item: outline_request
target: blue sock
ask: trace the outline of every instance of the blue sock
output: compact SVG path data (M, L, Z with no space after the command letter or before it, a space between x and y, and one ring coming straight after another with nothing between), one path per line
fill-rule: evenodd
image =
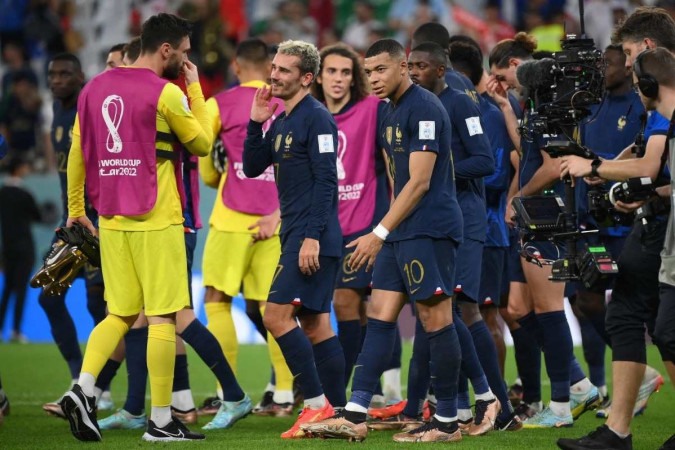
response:
M437 401L437 407L436 414L439 416L449 418L457 416L457 395L458 381L461 365L461 351L456 331L455 324L451 324L438 331L427 333L430 345L430 353L431 357L430 366L431 377L433 381L434 391Z
M587 319L591 322L596 332L601 338L605 343L606 345L611 347L611 340L606 330L606 324L605 320L606 316L606 309L600 312L591 312L586 314Z
M387 322L369 318L366 336L355 367L352 383L352 394L350 401L356 403L365 408L369 407L372 396L383 372L391 360L391 356L395 345L397 322Z
M145 400L147 377L148 376L146 359L147 351L148 327L134 329L130 329L125 336L126 359L128 378L128 388L126 401L123 409L133 415L138 415L142 414L145 408Z
M65 295L53 296L47 296L42 290L39 297L39 302L46 314L51 327L51 331L54 341L63 357L67 363L71 374L71 379L77 379L80 373L82 364L82 353L78 342L76 330L73 320L66 307L65 302Z
M361 327L361 344L358 352L360 354L367 333L367 324ZM374 395L378 395L382 396L383 392L382 388L381 381L382 380L378 379L377 384L373 393ZM357 360L358 358L358 354L357 355Z
M353 368L361 348L361 327L360 320L352 320L348 321L338 321L337 325L338 329L338 337L344 354L345 364L345 383L348 383L352 373Z
M312 346L318 376L321 381L324 393L329 402L335 407L344 407L346 404L346 389L344 376L345 370L345 365L344 352L336 335L317 344Z
M295 327L290 331L283 335L277 338L277 342L283 354L291 373L298 379L304 398L308 399L321 396L323 393L313 354L311 343L303 332L299 327Z
M390 361L388 365L385 370L396 369L401 369L402 346L402 342L399 328L397 322L396 332L396 336L394 344L394 347Z
M496 348L494 341L485 321L479 320L470 326L469 329L475 345L477 354L490 388L501 404L503 414L510 414L512 411L506 387L499 367ZM474 384L474 390L476 389Z
M271 370L270 380L269 382L272 386L276 386L276 377L273 367Z
M177 354L175 358L173 385L172 391L176 392L190 389L187 355L183 354Z
M410 361L407 385L407 403L402 413L409 417L416 417L421 413L430 383L430 370L429 366L430 358L430 351L428 338L419 320L417 318L415 329L415 336L413 344L412 356Z
M195 319L189 324L181 334L181 337L191 346L204 362L211 370L220 384L223 391L223 400L234 402L242 400L245 396L236 379L227 361L217 340L199 320Z
M122 362L118 362L111 359L108 359L106 363L96 379L95 386L103 391L109 390L110 384L112 380L115 376Z
M537 321L543 331L543 348L547 371L551 384L551 400L557 402L569 402L570 369L573 353L573 347L571 335L564 311L551 312L536 314Z
M471 333L457 312L453 312L453 320L460 345L462 358L461 363L461 372L465 378L470 379L475 393L482 394L488 392L489 386L483 369L480 363ZM468 392L468 383L465 389ZM460 394L463 391L459 390Z
M589 368L590 380L593 385L598 386L603 386L606 384L605 375L605 354L606 344L603 338L598 333L590 320L583 318L579 320L584 356ZM575 382L575 376L570 372L570 380L573 385Z
M541 401L541 350L536 336L538 325L537 319L534 313L531 312L517 321L521 326L511 332L514 342L514 350L517 369L523 385L523 402L528 404Z
M468 378L461 371L460 374L458 384L457 405L458 409L471 409L470 396L469 391Z

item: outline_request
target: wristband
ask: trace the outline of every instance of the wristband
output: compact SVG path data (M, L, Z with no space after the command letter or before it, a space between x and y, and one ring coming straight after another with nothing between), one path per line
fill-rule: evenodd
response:
M382 224L378 224L373 230L373 232L376 236L384 241L385 241L389 234L389 230L386 229Z

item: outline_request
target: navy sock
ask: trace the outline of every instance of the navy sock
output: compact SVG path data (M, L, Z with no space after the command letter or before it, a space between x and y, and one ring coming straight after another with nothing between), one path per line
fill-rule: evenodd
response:
M521 327L511 331L514 342L514 350L517 369L523 385L523 401L528 404L541 401L541 350L536 337L536 330L539 326L535 314L531 312L517 321Z
M454 310L453 319L461 350L461 371L465 378L470 378L475 394L484 394L489 390L489 386L485 374L478 357L477 352L472 335L459 315ZM468 386L464 389L468 391Z
M145 408L145 399L147 379L148 374L146 358L147 352L148 328L131 329L125 336L126 359L128 378L128 386L126 402L123 409L133 415L138 415L142 414Z
M430 363L430 371L433 382L434 390L437 401L437 406L436 415L448 418L457 416L457 395L458 381L461 364L461 350L459 346L459 342L454 324L451 324L438 331L427 333L429 339L431 360Z
M271 371L270 379L269 383L273 386L276 386L276 375L274 371L274 368L272 368Z
M537 321L544 332L543 334L543 348L547 371L551 384L551 400L558 402L569 402L570 369L573 353L573 347L571 335L564 311L551 312L536 314Z
M51 331L54 341L63 357L66 361L68 365L72 379L77 379L80 373L82 364L82 353L78 342L76 330L73 320L66 307L65 302L65 295L53 296L48 296L42 291L39 297L39 302L46 314L51 327Z
M590 320L582 318L579 322L581 331L584 356L589 368L590 382L596 386L603 386L606 384L605 375L605 354L606 344L604 340L598 333ZM575 378L571 372L570 377L571 384L575 384Z
M304 398L307 399L318 397L323 394L321 384L315 363L311 343L303 332L299 327L295 327L290 331L283 335L277 338L277 342L283 354L287 364L292 374L298 379Z
M374 392L382 374L391 360L391 356L394 349L396 336L397 322L387 322L369 318L367 332L361 352L357 359L352 382L352 394L350 401L354 402L363 407L368 408Z
M106 363L96 379L95 386L103 391L109 390L110 384L112 380L115 376L122 362L115 361L109 358Z
M172 392L176 392L190 389L187 355L185 354L177 354L175 358L174 375Z
M499 366L496 347L494 341L485 321L481 320L471 325L469 329L475 345L477 355L486 377L489 385L492 391L499 401L504 412L511 413L511 407L506 387Z
M338 329L338 337L344 354L345 364L345 383L348 383L352 373L353 368L361 348L361 325L359 320L352 320L348 321L338 321L337 325Z
M333 407L344 407L346 404L346 389L344 376L345 370L345 363L344 352L336 335L317 344L312 346L317 372L320 380L326 397Z
M394 344L394 347L391 358L388 365L385 370L396 369L400 369L401 367L402 346L402 342L399 327L397 322L396 332L396 336Z
M367 325L363 325L361 328L361 345L359 349L359 351L357 355L357 360L358 358L358 354L360 354L361 350L363 347L363 343L364 343L367 331ZM383 392L382 388L381 381L382 380L378 379L376 387L373 393L374 395L378 395L382 396Z
M468 380L468 378L460 371L458 386L457 405L458 409L462 409L466 410L471 408Z
M601 338L605 343L606 345L611 347L611 340L606 330L606 324L605 320L606 316L606 310L599 312L592 312L586 313L586 316L593 326L596 332Z
M257 308L257 304L250 307L247 303L246 313L248 317L254 325L256 329L263 339L267 342L267 331L263 323L263 318L259 308Z
M570 386L575 384L585 378L587 378L574 354L572 354L570 364L570 373L569 371Z
M223 400L234 402L242 400L245 396L236 379L227 361L217 340L199 320L195 319L189 324L181 334L181 337L191 346L204 362L211 370L220 384L223 391Z
M407 403L403 411L404 414L410 417L416 417L420 414L429 388L430 378L430 370L429 366L430 358L430 351L428 337L422 326L420 321L416 320L415 336L413 344L412 356L410 360L407 387Z

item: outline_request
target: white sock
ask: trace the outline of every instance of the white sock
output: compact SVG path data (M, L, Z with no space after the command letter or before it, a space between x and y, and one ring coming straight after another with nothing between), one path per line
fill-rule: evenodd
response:
M4 401L4 400L6 397L6 395L3 389L1 387L0 389L0 401Z
M313 398L307 399L304 400L304 405L305 407L309 407L311 409L319 409L323 408L326 404L326 399L325 395L321 394L321 395Z
M96 400L97 404L100 399L102 395L103 391L99 388L95 386L94 389L94 396Z
M606 385L604 385L598 387L599 392L603 398L606 398L608 395L608 389Z
M475 400L489 401L494 400L495 396L491 390L490 388L486 393L480 394L475 394Z
M530 408L531 408L537 412L539 412L543 410L543 402L541 401L537 401L539 402L533 402L529 404Z
M278 404L291 403L295 402L294 401L293 391L287 391L275 390L273 396L273 401Z
M458 419L464 422L473 419L473 415L471 410L469 409L458 409L457 411L457 415Z
M161 428L169 424L171 420L171 412L169 406L157 407L153 406L151 410L151 415L150 420L152 420L157 427Z
M626 434L620 433L614 429L608 426L609 430L613 432L615 434L622 439L624 439L630 436L630 432Z
M385 403L396 403L400 402L402 398L401 385L401 368L394 368L383 372L383 390L385 398Z
M276 392L275 385L268 382L268 383L265 388L264 392Z
M377 405L377 407L380 407L385 404L385 397L382 395L373 395L371 399L371 405Z
M522 387L522 381L520 377L517 377L515 381L514 380L514 384Z
M570 391L571 393L576 394L583 394L589 392L590 390L593 386L588 378L583 378L583 379L571 386Z
M346 406L345 405L345 410L353 412L356 412L366 414L368 410L368 409L360 405L353 402L348 402Z
M94 397L94 391L96 378L92 374L81 372L80 376L77 384L79 384L84 394L89 397Z
M430 403L437 404L437 400L434 394L427 394L427 399Z
M221 388L217 388L217 397L222 401L224 397L223 390Z
M563 417L567 416L571 414L570 406L570 402L556 402L552 401L549 403L549 407L554 414L559 417Z
M450 423L458 420L458 416L456 416L448 418L436 414L435 413L434 418L440 422L445 423Z
M659 372L651 366L647 365L645 371L645 373L643 377L643 382L645 382L654 378L659 375Z
M171 406L180 411L186 412L195 409L195 406L192 394L190 389L186 389L184 390L176 391L172 392L172 399Z

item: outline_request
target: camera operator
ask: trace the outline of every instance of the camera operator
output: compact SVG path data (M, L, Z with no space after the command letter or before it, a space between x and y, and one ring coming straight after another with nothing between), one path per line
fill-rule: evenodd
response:
M571 334L564 311L564 283L554 283L548 280L552 273L551 266L541 262L558 259L563 252L548 240L525 244L522 252L521 265L531 296L531 305L521 303L526 296L517 296L509 299L509 309L521 311L518 323L533 335L540 338L549 377L551 381L551 401L549 406L526 420L523 426L527 428L549 428L573 425L573 410L577 416L587 408L599 403L599 395L597 390L584 375L574 357ZM488 83L488 91L496 101L504 114L510 136L516 148L520 148L522 153L519 171L520 196L539 194L548 187L562 192L563 184L559 180L559 163L541 150L544 145L542 136L521 137L518 133L518 121L509 102L502 83L512 88L522 91L522 86L516 76L516 70L523 61L530 60L536 47L535 39L525 33L518 33L514 38L500 41L490 53L489 60L492 76ZM524 120L529 123L528 111Z
M605 69L604 74L605 94L601 103L591 107L590 118L581 125L582 144L591 149L598 149L597 154L605 159L612 159L625 148L632 145L640 131L644 109L639 96L632 88L632 71L625 66L626 57L620 45L610 45L604 50ZM611 343L605 329L605 291L612 288L610 280L587 289L579 282L570 283L567 287L574 313L579 321L585 358L588 365L591 382L598 388L603 398L603 407L610 405L605 379L605 347ZM577 208L580 229L599 231L578 242L581 248L585 242L591 246L604 245L615 261L619 258L625 238L629 234L632 216L612 211L602 203L610 203L588 200L589 186L585 183L576 183ZM590 189L596 197L607 198L606 185L599 185Z
M650 217L646 224L642 221L636 221L624 244L624 248L618 261L619 271L607 310L606 328L612 342L613 404L606 424L581 439L560 439L557 445L563 449L588 449L602 446L619 449L632 449L630 425L635 408L643 408L649 395L663 383L659 373L645 375L646 365L646 350L644 326L653 336L659 301L658 275L661 264L660 256L666 232L667 212ZM621 181L631 177L648 176L654 181L663 171L663 158L669 122L656 111L649 118L645 134L649 134L644 157L634 159L630 149L626 149L614 160L585 160L572 156L563 158L561 176L592 176L595 183L598 178ZM626 67L632 67L636 56L645 50L662 47L671 52L675 52L675 22L664 9L657 8L639 8L615 30L615 41L620 42L627 56ZM665 347L655 339L672 377L672 362ZM618 209L628 212L642 206L641 202L628 204L617 201Z

